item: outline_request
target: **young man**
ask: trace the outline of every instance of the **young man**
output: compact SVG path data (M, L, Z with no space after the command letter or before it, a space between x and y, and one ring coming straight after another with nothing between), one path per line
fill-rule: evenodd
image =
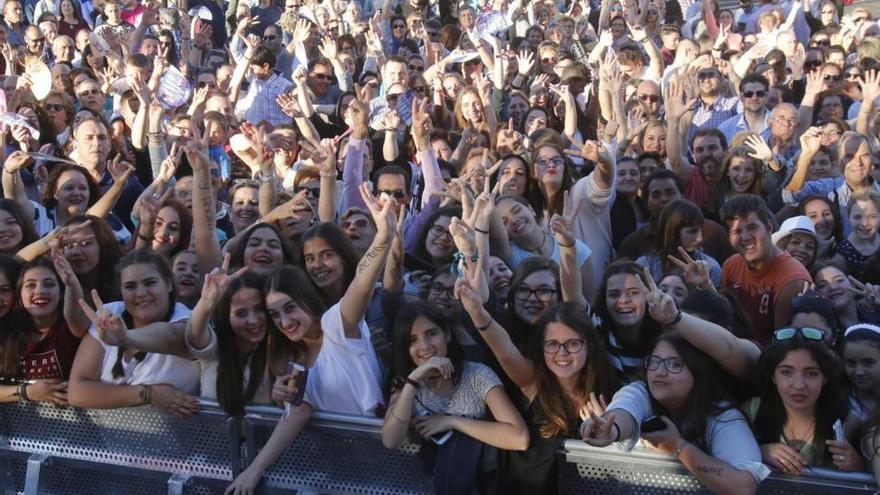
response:
M787 325L790 320L791 302L812 280L803 265L786 252L781 250L774 245L771 238L770 212L762 198L752 195L740 195L730 199L721 209L721 216L728 229L729 240L737 252L723 263L722 287L734 294L750 318L753 332L751 338L762 344L768 343L777 327Z

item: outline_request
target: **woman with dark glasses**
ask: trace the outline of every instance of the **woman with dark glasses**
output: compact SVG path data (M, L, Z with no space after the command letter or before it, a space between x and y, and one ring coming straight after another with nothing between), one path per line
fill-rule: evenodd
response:
M800 475L809 467L836 468L843 471L861 471L864 465L854 447L844 439L837 439L835 432L835 421L845 421L848 410L844 389L843 368L838 358L824 342L824 331L808 327L798 328L792 327L778 330L774 333L773 342L765 348L760 361L761 395L746 402L743 407L761 448L762 460L773 468L788 474Z
M635 382L620 389L604 412L601 403L588 405L589 415L580 430L583 440L593 446L604 447L616 442L623 442L626 449L632 449L640 438L659 450L678 458L687 469L713 493L755 493L758 484L771 473L761 462L759 448L743 415L732 403L717 380L718 372L714 360L692 346L680 333L672 332L660 336L645 359L646 382Z

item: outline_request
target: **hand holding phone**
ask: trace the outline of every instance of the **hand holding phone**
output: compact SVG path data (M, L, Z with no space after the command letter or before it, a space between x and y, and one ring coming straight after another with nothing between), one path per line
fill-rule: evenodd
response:
M291 410L291 406L299 406L302 404L308 375L308 369L304 366L291 360L287 365L286 374L292 376L288 381L287 386L295 388L295 394L293 400L285 403L285 412L282 418L287 418Z
M833 429L835 436L835 441L842 442L846 441L844 430L842 423L840 419L837 419L833 425Z
M641 425L641 433L651 433L664 430L666 429L666 423L662 420L660 416L653 416L645 420Z

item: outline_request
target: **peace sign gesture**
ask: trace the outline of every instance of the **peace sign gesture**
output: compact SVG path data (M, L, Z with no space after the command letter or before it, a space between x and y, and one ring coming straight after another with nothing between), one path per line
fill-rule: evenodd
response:
M880 286L861 282L853 276L848 277L852 285L850 290L857 295L862 297L866 301L875 306L880 306Z
M484 304L489 298L488 280L483 269L483 265L485 256L480 255L476 263L470 262L466 262L466 266L465 273L460 277L456 279L454 290L455 297L460 299L465 310L472 319L476 321L483 314L484 308Z
M683 247L679 246L678 249L681 260L672 254L668 255L668 260L672 263L681 268L684 273L685 281L700 290L706 289L714 287L710 278L709 265L705 260L694 260Z
M233 273L229 274L229 267L231 256L229 252L225 254L221 267L215 269L205 275L201 297L201 301L205 302L212 308L216 306L220 299L232 283L243 275L248 269L248 267L243 267Z
M586 405L588 416L581 425L580 432L583 441L590 445L598 447L604 447L619 439L616 436L614 424L616 418L613 412L604 417L597 406L592 401Z
M550 226L551 230L554 234L556 242L563 248L571 248L575 247L575 237L573 233L573 226L576 216L583 206L584 198L580 199L576 207L573 208L571 202L570 191L566 190L564 193L564 202L562 216L557 213L553 215L550 221Z
M108 345L120 347L124 347L127 342L127 327L120 315L116 315L104 307L103 303L97 291L93 289L91 293L94 304L97 311L92 309L84 299L79 299L79 304L82 310L97 330L99 340Z
M69 262L58 247L53 247L50 252L55 269L59 276L63 284L69 288L74 287L80 287L80 283L72 267Z
M453 238L454 243L459 252L465 256L470 258L477 254L477 249L474 229L463 220L453 216L450 223L449 230Z
M647 287L640 277L636 276L639 290L646 294L646 299L650 315L656 321L665 326L673 324L678 318L680 311L671 296L659 289L648 268L644 268L644 277L648 284Z
M362 182L359 187L360 194L371 213L377 226L377 238L389 240L394 236L397 219L396 213L394 209L396 202L393 197L386 198L384 205L380 205L378 201L371 192L369 182Z

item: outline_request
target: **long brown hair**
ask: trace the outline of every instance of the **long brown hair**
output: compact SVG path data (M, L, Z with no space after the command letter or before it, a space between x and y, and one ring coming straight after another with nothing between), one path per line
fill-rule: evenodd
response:
M326 307L319 290L315 287L310 278L301 268L286 265L272 272L265 284L264 297L271 292L279 292L287 295L310 314L311 318L319 320L325 311ZM270 369L274 375L279 376L285 373L287 364L291 359L301 363L307 358L307 349L305 343L292 341L280 331L270 317L269 321L268 350L268 359Z
M579 372L575 393L582 399L587 400L591 392L603 396L609 400L618 387L616 376L607 358L603 341L583 308L571 303L564 303L548 309L542 317L539 323L543 337L549 323L562 323L577 333L583 339L587 355L585 365ZM530 350L531 358L536 368L537 394L534 400L534 419L543 438L550 438L568 434L580 421L578 412L563 390L557 378L546 366L542 345L531 345Z

